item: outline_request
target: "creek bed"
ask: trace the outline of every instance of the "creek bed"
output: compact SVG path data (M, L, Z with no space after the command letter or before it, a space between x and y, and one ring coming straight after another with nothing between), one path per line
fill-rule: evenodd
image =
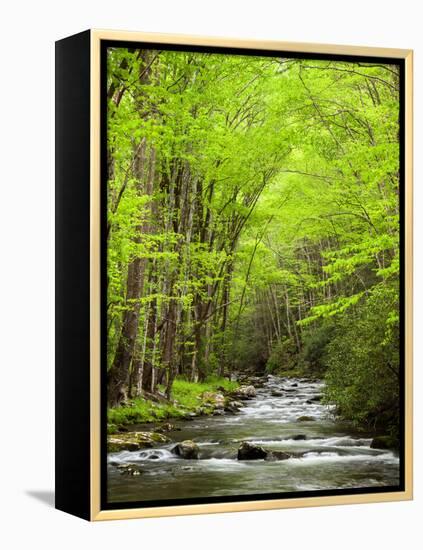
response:
M368 487L395 486L399 485L399 458L395 452L370 448L371 436L356 433L349 425L335 420L331 414L331 407L318 402L324 383L302 379L270 377L263 387L257 390L257 397L247 402L245 407L236 415L201 417L175 422L176 430L169 433L173 443L146 450L108 453L108 502L123 502L225 496ZM241 441L249 441L270 450L303 452L303 457L271 462L263 460L237 461L237 450ZM183 460L170 451L177 441L195 440L200 448L199 460ZM125 463L136 464L142 473L138 476L123 476L118 466ZM302 416L312 417L310 421L297 421Z

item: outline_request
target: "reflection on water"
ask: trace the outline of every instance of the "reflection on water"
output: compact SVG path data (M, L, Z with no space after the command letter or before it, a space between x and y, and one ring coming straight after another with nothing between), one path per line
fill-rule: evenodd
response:
M323 384L318 382L270 377L264 387L257 390L257 398L248 402L239 414L216 417L206 417L175 423L180 430L169 434L173 441L192 439L200 446L199 460L184 460L171 453L174 443L153 449L131 452L110 453L108 457L108 502L122 502L284 492L399 485L399 459L393 452L370 449L370 439L357 434L347 425L334 420L331 416L331 408L321 404L318 400ZM304 452L303 457L271 462L262 460L252 461L237 461L237 452L240 442L246 440L262 445L265 449ZM122 476L117 466L129 462L140 466L141 476ZM305 415L312 417L314 421L299 422L298 418Z

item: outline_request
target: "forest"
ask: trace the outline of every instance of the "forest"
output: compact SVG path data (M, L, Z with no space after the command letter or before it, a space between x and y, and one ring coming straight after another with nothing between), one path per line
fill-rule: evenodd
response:
M115 47L107 50L107 392L109 415L130 402L161 400L172 404L175 383L204 384L211 380L233 380L238 373L277 374L325 380L324 400L336 405L337 414L359 426L397 434L399 423L400 361L399 309L400 239L399 66L377 63L240 55Z

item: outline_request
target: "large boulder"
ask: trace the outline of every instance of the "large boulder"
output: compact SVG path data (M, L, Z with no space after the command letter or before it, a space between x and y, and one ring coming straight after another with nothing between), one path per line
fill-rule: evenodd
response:
M107 448L108 452L118 452L126 450L131 451L136 451L140 449L153 447L162 444L167 443L171 440L164 435L156 432L128 432L126 433L122 433L109 435L107 441Z
M172 448L171 452L183 459L198 459L199 451L199 447L194 441L190 440L186 440L179 443Z
M304 452L288 452L276 450L269 450L262 447L246 441L242 442L238 450L238 460L256 460L263 459L267 461L275 461L286 460L292 458L300 458L304 456Z
M260 446L251 443L246 441L241 443L238 449L238 454L237 456L238 460L254 460L265 459L268 454L268 452Z

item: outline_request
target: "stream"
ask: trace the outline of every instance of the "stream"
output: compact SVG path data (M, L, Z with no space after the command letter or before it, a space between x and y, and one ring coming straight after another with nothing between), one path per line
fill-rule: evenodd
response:
M173 442L156 448L130 452L108 453L108 503L206 497L214 497L369 487L394 486L399 484L399 457L391 451L370 449L371 435L356 433L350 425L334 419L329 406L321 404L318 400L324 383L302 379L284 378L270 376L263 386L257 389L257 397L249 400L239 413L197 418L173 422L178 429L168 433ZM263 460L237 461L237 450L241 441L248 441L272 450L304 452L303 457L271 462ZM200 447L199 460L184 460L170 452L175 442L193 439ZM123 476L117 466L124 463L137 464L142 472L139 476ZM305 415L312 417L313 421L299 422L298 418Z

